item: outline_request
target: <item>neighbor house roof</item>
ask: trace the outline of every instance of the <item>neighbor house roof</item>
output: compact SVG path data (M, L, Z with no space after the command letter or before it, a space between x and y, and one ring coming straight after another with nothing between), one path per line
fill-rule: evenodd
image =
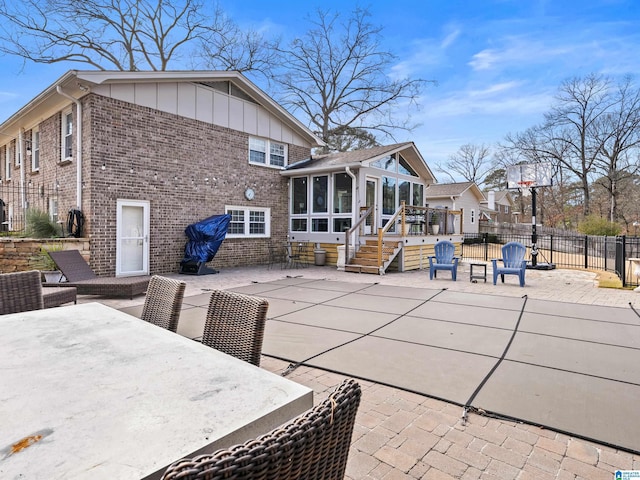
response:
M122 71L88 71L70 70L48 87L0 125L0 132L8 136L17 137L20 128L29 128L59 111L69 103L69 98L64 96L60 91L76 99L82 98L91 91L92 86L112 85L114 89L124 84L165 83L199 83L229 81L259 105L288 125L299 135L312 145L321 146L325 143L303 124L238 71L141 71L134 72Z
M398 152L416 169L416 173L429 181L434 181L435 177L412 141L402 143L344 152L334 152L325 154L313 155L309 158L290 165L281 173L285 176L300 175L303 171L306 173L327 172L347 168L359 168L365 166L377 160Z
M484 201L485 198L482 192L474 182L458 182L460 183L437 184L430 185L425 192L425 197L428 199L435 199L457 197L462 196L466 191L470 191L479 201Z

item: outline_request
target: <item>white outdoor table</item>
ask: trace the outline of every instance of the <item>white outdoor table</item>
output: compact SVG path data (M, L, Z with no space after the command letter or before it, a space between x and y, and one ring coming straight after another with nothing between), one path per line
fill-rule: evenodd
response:
M312 390L191 340L98 303L89 303L0 316L0 478L5 480L24 479L127 479L158 478L174 460L241 442L266 432L312 407Z

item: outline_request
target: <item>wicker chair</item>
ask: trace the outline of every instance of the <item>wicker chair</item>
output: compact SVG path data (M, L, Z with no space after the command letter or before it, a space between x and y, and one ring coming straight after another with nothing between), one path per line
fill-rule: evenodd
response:
M155 275L150 280L141 317L143 320L176 333L183 299L186 286L186 282Z
M163 476L163 480L177 480L204 479L213 480L224 479L247 480L251 479L270 480L318 479L329 480L343 479L346 467L355 419L361 396L360 385L351 379L347 379L329 396L329 398L288 423L254 440L209 454L181 460L170 466Z
M44 305L41 282L41 271L33 270L24 272L0 274L0 314L7 314L34 310L43 309Z
M125 296L131 298L136 295L140 295L146 292L150 280L150 276L110 277L98 277L83 258L79 251L75 250L62 250L64 251L49 252L49 254L68 281L62 284L54 284L57 286L75 286L77 289L77 294L92 295L117 296ZM50 286L45 283L45 287Z
M259 366L262 347L267 310L269 305L267 300L259 297L221 290L213 290L209 304L202 339L202 343L255 365Z

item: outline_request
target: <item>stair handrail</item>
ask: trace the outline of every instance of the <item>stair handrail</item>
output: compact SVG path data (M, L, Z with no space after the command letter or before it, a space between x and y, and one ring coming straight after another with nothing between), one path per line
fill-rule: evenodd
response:
M378 270L381 271L383 264L382 258L383 250L383 244L384 234L390 229L393 224L394 226L399 215L401 218L401 228L404 229L406 213L405 212L405 201L402 201L401 204L394 214L385 225L384 227L378 227L377 266Z
M349 230L345 232L345 264L348 264L349 260L349 247L351 235L354 233L371 214L374 208L373 204L372 206L368 207L360 207L360 217L355 223Z

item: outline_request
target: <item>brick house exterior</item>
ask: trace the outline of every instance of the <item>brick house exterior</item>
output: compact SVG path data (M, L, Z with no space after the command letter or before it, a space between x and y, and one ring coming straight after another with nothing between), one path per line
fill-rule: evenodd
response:
M65 218L70 209L79 207L85 218L84 236L90 240L90 265L100 275L118 274L118 248L117 235L118 202L142 202L149 215L149 229L143 241L148 243L147 274L177 272L187 238L184 233L186 226L215 214L222 214L231 208L248 214L255 209L265 215L266 233L256 236L228 235L211 264L215 267L239 266L266 262L269 242L285 242L288 229L288 180L281 176L282 166L267 164L274 161L274 145L279 155L283 150L285 166L309 157L312 148L321 144L321 140L240 74L236 72L90 72L70 71L0 126L0 167L2 187L35 184L53 188L60 218ZM264 164L250 161L250 140L267 147ZM13 201L10 209L13 216L21 215L21 202ZM32 168L36 148L38 152L39 169ZM27 160L20 166L15 164L14 155ZM250 201L245 194L248 187L256 193ZM72 154L67 160L64 149L70 146ZM11 170L11 179L6 179L6 169Z

